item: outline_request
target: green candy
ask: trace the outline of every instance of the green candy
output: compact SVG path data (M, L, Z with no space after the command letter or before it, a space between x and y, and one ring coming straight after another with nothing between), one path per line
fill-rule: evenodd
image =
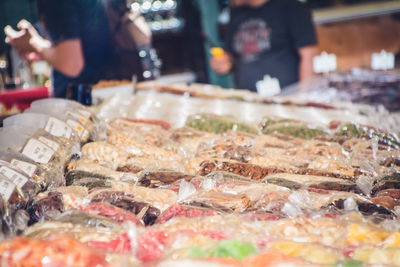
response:
M193 258L206 258L210 257L221 258L232 258L241 261L247 257L251 256L257 253L257 248L253 245L249 243L243 243L238 241L232 240L225 240L220 242L214 250L208 251L201 250L200 248L193 248L189 249L188 253L188 257Z
M351 259L343 261L342 261L335 264L334 267L361 267L365 264L363 262L356 260Z

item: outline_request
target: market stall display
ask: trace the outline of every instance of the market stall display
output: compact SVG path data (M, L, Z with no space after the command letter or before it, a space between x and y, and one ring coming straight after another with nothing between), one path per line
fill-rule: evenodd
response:
M110 99L95 109L87 109L74 102L57 100L63 108L52 111L51 99L33 104L31 110L6 120L5 128L0 128L0 175L0 253L0 263L14 266L275 266L283 263L292 266L368 266L372 264L399 265L400 259L400 132L391 115L377 123L386 113L377 114L371 118L365 113L350 113L358 107L329 109L296 105L250 103L232 100L199 99L149 93L151 94ZM74 120L87 130L86 137L79 134L79 129L71 126L70 120Z

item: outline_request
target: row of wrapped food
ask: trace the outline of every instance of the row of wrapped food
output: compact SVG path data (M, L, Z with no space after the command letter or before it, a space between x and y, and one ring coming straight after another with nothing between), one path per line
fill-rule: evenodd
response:
M361 266L371 264L399 265L400 259L400 143L396 133L390 133L368 126L344 122L333 122L328 125L311 125L296 120L266 117L259 125L249 125L231 117L208 114L199 114L188 118L185 127L175 129L167 122L155 120L131 118L120 118L107 123L99 120L91 111L77 103L64 100L49 99L35 102L25 113L8 118L0 130L0 195L1 229L0 258L1 266L207 266L275 266L280 264L322 266L330 265Z

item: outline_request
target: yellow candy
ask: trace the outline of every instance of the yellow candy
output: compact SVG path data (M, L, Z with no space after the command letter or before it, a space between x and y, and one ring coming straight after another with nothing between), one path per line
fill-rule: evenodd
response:
M389 233L377 231L375 231L366 227L364 227L358 224L353 224L349 226L349 227L346 241L348 246L349 245L362 243L369 244L378 244L384 241L389 235Z
M211 55L214 55L212 56L219 58L217 57L221 57L224 53L224 50L222 48L218 47L212 47L210 50Z

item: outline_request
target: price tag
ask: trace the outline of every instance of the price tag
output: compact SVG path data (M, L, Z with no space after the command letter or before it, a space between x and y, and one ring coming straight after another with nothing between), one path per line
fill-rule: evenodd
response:
M23 154L36 162L44 164L48 163L52 158L55 152L54 150L53 150L48 146L36 139L31 138L28 141L24 148L23 147L22 154Z
M52 117L51 116L46 124L45 129L45 130L51 134L58 137L63 137L69 140L72 134L72 130L67 124L60 120L56 118Z
M16 185L20 188L21 188L27 183L28 179L28 178L12 169L5 166L1 166L0 169L0 174L4 175L6 177L10 180Z
M381 53L376 53L372 54L371 59L371 68L374 70L389 70L394 68L395 64L395 57L393 53L387 53L386 51L382 50Z
M10 163L12 167L14 167L21 170L22 171L30 177L32 178L34 173L35 173L37 167L33 164L15 159L12 159Z
M82 124L85 124L87 120L86 119L82 114L73 112L72 111L68 111L67 110L66 115L73 117L76 120Z
M42 136L41 136L37 139L41 142L45 144L55 151L58 151L59 147L59 144L54 141L51 140Z
M0 176L0 195L5 199L3 200L8 201L15 189L16 185L11 181L5 178L1 178Z
M90 117L91 115L91 113L83 109L78 109L77 111L83 116L84 116L87 121Z
M77 132L79 137L81 137L85 129L80 123L74 120L67 120L67 124L74 130Z
M327 54L326 52L322 52L320 56L317 56L313 58L313 69L315 73L326 73L337 70L337 58L335 54Z
M256 85L257 90L258 94L262 96L267 97L273 96L279 94L281 91L279 80L276 78L271 78L269 75L265 75L263 79L263 80L257 82Z

